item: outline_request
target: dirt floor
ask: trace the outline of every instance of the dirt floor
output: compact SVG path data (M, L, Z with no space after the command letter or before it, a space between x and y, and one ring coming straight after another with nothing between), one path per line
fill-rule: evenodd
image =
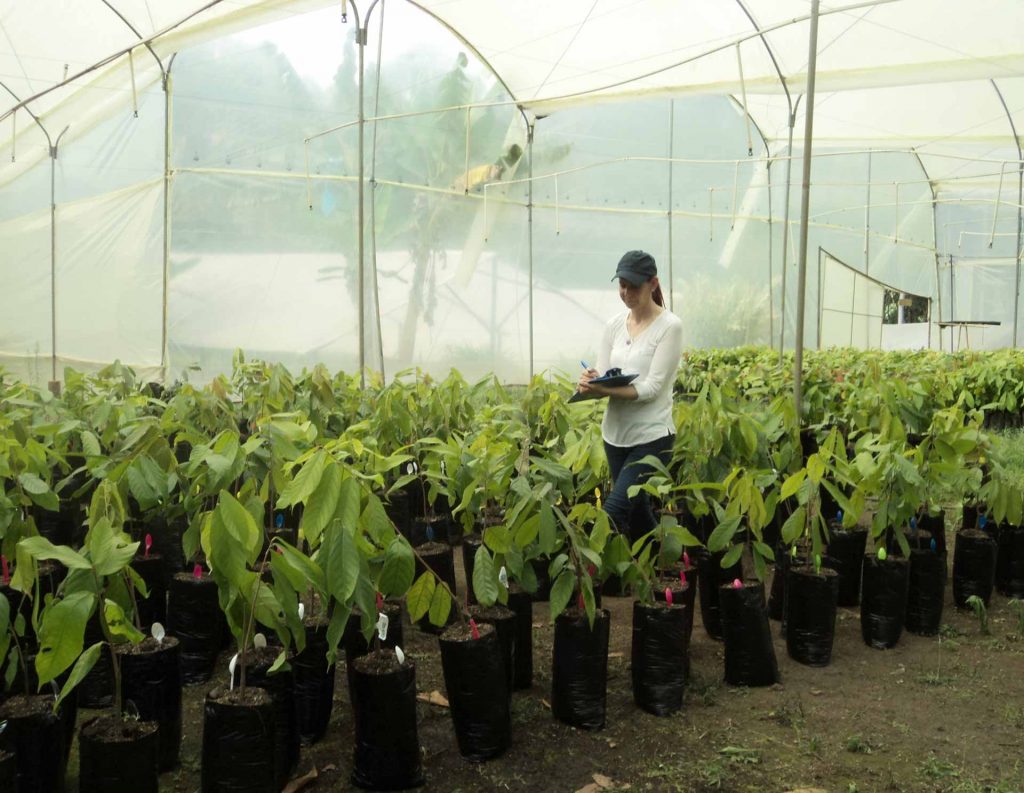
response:
M744 689L723 684L723 647L705 634L698 610L691 648L692 676L682 712L661 719L639 710L632 702L629 672L631 601L625 598L605 598L612 615L606 727L598 732L579 731L555 721L548 708L552 632L546 603L534 605L534 686L513 697L513 745L504 757L481 764L468 763L459 755L448 709L420 702L417 708L427 790L446 791L706 791L787 791L804 788L851 793L858 791L1024 791L1024 632L1006 598L995 593L989 612L991 635L982 635L975 615L953 609L949 588L941 636L927 639L905 633L896 649L879 652L862 643L857 609L840 609L832 665L822 669L805 667L788 659L777 621L772 626L782 682L770 688ZM297 775L318 774L303 790L348 790L352 759L352 722L344 670L338 672L333 714L326 739L303 751ZM181 769L162 776L161 791L199 791L203 696L211 684L187 687ZM405 625L406 652L416 663L419 692L445 691L436 639ZM77 759L73 755L68 775L77 775ZM218 665L226 679L227 654Z

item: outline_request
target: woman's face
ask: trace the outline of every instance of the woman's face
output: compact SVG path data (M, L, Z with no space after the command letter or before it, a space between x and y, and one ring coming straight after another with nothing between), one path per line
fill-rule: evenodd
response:
M655 276L637 286L632 285L627 279L619 278L619 290L620 298L625 305L631 309L645 306L653 300L652 294L657 284L657 280Z

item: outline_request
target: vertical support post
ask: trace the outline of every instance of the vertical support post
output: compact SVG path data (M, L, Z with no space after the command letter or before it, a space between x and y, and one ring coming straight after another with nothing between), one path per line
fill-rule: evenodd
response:
M360 385L365 388L366 383L365 368L365 274L364 261L365 183L364 140L365 136L364 79L365 49L367 38L367 27L360 25L358 14L356 14L357 25L356 34L358 49L358 198L357 221L358 225L357 238L358 274L358 305L359 317L358 324ZM367 13L366 24L368 25L369 13Z
M170 71L173 61L173 56L163 79L165 120L164 129L163 223L162 278L161 349L161 379L164 384L168 383L169 363L169 267L171 244L170 238L171 232L171 197L170 184L171 162L172 100L172 84Z
M674 281L673 258L674 249L673 242L673 205L674 149L674 100L669 99L669 144L668 151L669 159L668 182L668 210L667 214L668 222L668 290L669 309L674 311Z
M807 253L810 187L810 178L813 130L814 92L815 88L818 23L820 0L812 0L810 23L809 50L807 77L807 105L805 113L805 122L802 179L801 218L798 265L797 306L797 319L794 367L794 399L797 421L802 423L802 377L804 321L806 297Z
M785 315L787 288L789 232L790 220L790 204L791 176L793 153L793 138L795 123L795 108L790 112L789 120L785 194L783 220L781 301L780 315L779 363L780 369L783 363L786 314Z
M59 382L57 376L57 337L56 314L56 215L55 192L55 167L57 155L57 145L53 144L50 148L50 231L51 275L51 377L49 385L50 390L56 394L59 390Z
M774 339L774 306L773 283L773 223L771 169L772 162L770 158L766 163L767 174L768 210L768 283L769 305L769 348L772 344Z
M867 165L867 180L865 210L864 221L864 242L863 246L864 260L864 270L865 274L870 274L870 242L869 244L870 226L871 191L872 169L872 152L870 149L867 153L868 158Z
M533 195L533 154L535 130L535 122L530 122L527 131L528 170L527 223L528 275L528 325L529 347L529 378L533 380L535 367L534 360L534 256L533 233L533 210L534 206Z

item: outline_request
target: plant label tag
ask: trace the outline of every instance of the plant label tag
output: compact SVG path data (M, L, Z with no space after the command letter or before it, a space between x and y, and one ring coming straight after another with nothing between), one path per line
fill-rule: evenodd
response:
M382 641L386 640L389 626L389 619L386 613L380 612L376 625L379 639Z
M238 660L239 656L237 653L230 659L228 667L229 669L229 691L233 690L234 682L234 675Z
M298 607L298 617L300 621L304 619L305 609L304 603L299 602Z
M263 634L258 632L254 635L253 640L253 644L254 648L258 649L262 649L267 647L267 642L266 638Z
M403 651L400 646L395 646L395 652L399 665L404 664L405 660L405 655Z
M163 625L158 622L154 622L151 627L151 635L158 643L162 643L165 636L165 630Z
M509 583L507 571L505 566L502 566L499 571L498 578L499 582L507 589L509 589Z

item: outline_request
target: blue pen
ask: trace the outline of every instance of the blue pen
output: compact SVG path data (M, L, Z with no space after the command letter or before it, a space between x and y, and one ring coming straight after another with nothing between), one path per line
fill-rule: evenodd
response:
M585 370L589 370L589 366L586 362L581 359L580 361L581 365Z

